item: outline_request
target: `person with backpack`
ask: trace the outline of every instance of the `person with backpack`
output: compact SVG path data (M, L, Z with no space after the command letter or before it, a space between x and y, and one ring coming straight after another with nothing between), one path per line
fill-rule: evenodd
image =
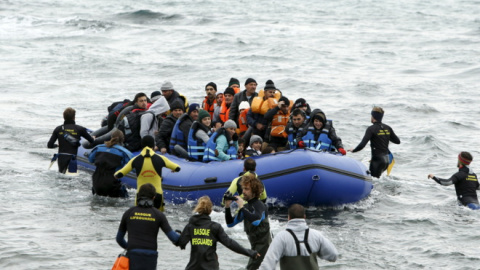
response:
M319 269L317 260L317 256L331 262L335 262L338 256L338 252L333 244L317 230L309 228L306 222L305 210L303 206L298 204L294 204L288 208L288 221L286 230L278 233L273 239L259 269L264 270L274 270L279 260L281 270L292 269Z

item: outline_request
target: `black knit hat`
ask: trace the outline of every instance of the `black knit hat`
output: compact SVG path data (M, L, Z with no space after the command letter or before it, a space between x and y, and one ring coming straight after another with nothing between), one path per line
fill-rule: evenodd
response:
M184 107L181 103L181 102L177 100L175 101L171 104L170 109L172 111L176 109L182 109L180 110L185 111Z
M209 82L205 87L205 91L208 86L212 86L215 90L216 92L217 90L217 85L213 82Z
M245 85L247 85L252 82L257 83L255 79L251 78L248 78L245 83Z
M267 80L267 81L264 88L265 92L267 90L276 90L276 88L272 80Z
M227 87L224 92L224 95L227 94L235 95L235 92L233 88L229 87Z
M229 82L228 85L228 87L232 86L234 84L240 85L240 83L238 79L236 78L234 78L232 77Z

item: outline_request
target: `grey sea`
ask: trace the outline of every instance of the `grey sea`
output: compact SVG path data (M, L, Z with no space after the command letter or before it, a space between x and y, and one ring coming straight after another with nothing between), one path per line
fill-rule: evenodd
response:
M333 208L308 208L308 225L323 232L338 248L340 256L336 263L319 261L320 268L330 269L480 269L479 234L480 211L473 211L457 205L454 188L441 186L426 177L430 173L449 178L456 170L456 156L461 151L470 151L474 157L471 168L480 168L479 118L480 114L480 0L402 1L384 0L305 1L140 0L136 1L4 0L0 2L0 192L0 269L110 269L116 257L122 250L114 240L123 211L133 205L134 190L130 190L131 198L127 200L95 197L91 193L91 172L81 171L79 177L68 177L47 169L55 150L47 149L46 144L54 128L63 123L62 112L67 106L77 109L76 123L92 129L98 128L108 105L115 101L133 97L136 93L158 91L163 80L170 80L178 91L188 96L190 102L202 102L204 95L204 86L212 80L223 90L232 76L243 82L249 77L256 78L260 90L269 78L290 99L305 98L313 108L321 108L333 122L347 149L354 148L360 141L370 123L370 112L373 106L382 106L385 110L384 122L391 125L403 143L389 147L397 159L392 174L374 180L374 189L369 197L357 203ZM181 250L175 247L160 232L158 269L185 269L191 249ZM191 214L192 204L168 205L166 214L173 228L182 230ZM248 259L219 245L218 252L221 269L244 269ZM241 225L227 230L221 209L216 209L211 218L224 226L230 236L245 246L249 245ZM273 234L285 228L287 216L285 209L270 209ZM368 165L370 151L368 145L362 152L347 155Z

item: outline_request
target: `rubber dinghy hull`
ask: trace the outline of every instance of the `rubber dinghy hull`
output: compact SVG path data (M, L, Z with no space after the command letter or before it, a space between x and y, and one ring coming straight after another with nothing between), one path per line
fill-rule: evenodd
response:
M297 149L254 157L257 164L257 173L264 184L269 198L267 202L277 206L288 206L294 203L298 203L307 206L335 206L357 202L367 197L373 188L372 179L364 164L354 159L337 154L306 149ZM243 160L233 160L222 162L211 162L207 163L190 161L166 154L167 158L181 166L181 172L173 173L168 169L162 170L164 197L167 202L175 204L180 204L197 199L207 194L215 205L220 205L222 197L232 180L237 177L243 170ZM88 162L88 158L84 155L90 151L80 147L78 153L78 165L89 170L95 170L95 165ZM136 189L136 175L131 172L121 180L128 185Z

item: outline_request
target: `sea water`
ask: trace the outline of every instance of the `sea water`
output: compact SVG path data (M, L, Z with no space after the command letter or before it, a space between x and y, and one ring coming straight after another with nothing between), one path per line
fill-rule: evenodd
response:
M55 150L47 149L46 144L54 128L63 123L62 114L66 107L76 108L76 123L94 129L98 127L111 102L133 97L138 92L152 93L167 79L192 102L200 103L205 96L204 85L213 80L223 92L231 76L238 78L242 85L248 77L256 78L260 90L269 78L291 101L303 96L313 108L321 108L334 125L346 149L355 148L370 123L370 110L376 105L385 108L384 122L392 126L403 143L389 147L397 159L392 174L374 180L374 189L369 197L361 202L332 209L308 208L307 221L312 228L322 231L336 246L340 254L337 263L318 261L324 269L480 269L480 256L478 250L480 212L457 206L454 188L441 186L426 178L428 173L447 178L456 171L456 157L459 151L470 151L474 157L472 169L480 168L479 155L480 2L475 0L415 1L367 1L357 0L335 1L207 1L125 1L52 1L0 1L0 142L0 186L2 202L0 209L0 269L110 269L121 248L114 242L119 222L124 211L133 204L134 189L128 200L96 197L91 194L91 172L80 171L79 177L67 177L47 168ZM188 261L190 249L178 250L160 231L158 269L183 269ZM173 229L183 229L192 213L193 203L181 205L169 205L165 213ZM217 250L221 269L243 269L248 259L219 245ZM248 241L242 227L226 228L221 208L212 213L213 220L223 225L229 236L249 248ZM271 227L274 234L286 227L286 209L271 209ZM347 155L368 165L370 150L368 145L362 152Z

